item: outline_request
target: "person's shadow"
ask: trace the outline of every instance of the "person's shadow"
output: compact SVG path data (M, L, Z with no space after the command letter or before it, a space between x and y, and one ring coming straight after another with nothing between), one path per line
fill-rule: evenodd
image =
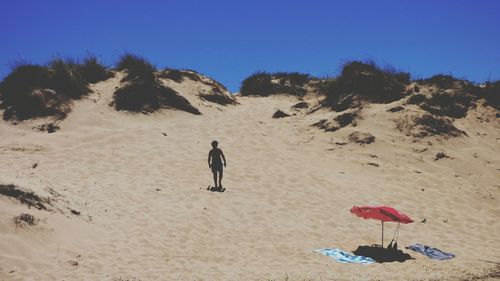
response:
M217 192L221 193L225 191L226 189L223 187L213 187L209 185L207 188L207 190L211 191L212 192Z

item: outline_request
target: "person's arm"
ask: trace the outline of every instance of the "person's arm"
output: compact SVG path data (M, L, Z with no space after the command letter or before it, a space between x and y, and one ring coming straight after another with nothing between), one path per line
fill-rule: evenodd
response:
M226 167L226 160L224 155L221 149L221 155L224 162L224 167Z
M210 169L211 167L211 162L210 162L212 155L212 151L210 151L208 155L208 165Z

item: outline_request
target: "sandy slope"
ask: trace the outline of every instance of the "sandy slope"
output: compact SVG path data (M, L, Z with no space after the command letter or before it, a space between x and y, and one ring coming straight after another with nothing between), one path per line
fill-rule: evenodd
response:
M290 106L298 101L292 97L239 98L240 105L224 107L197 99L185 84L176 88L202 111L202 116L166 110L147 116L116 112L108 106L112 92L118 84L118 77L93 86L95 91L88 99L76 102L72 113L60 124L61 130L53 134L33 131L31 122L15 126L0 121L0 183L12 183L52 198L57 210L50 212L32 209L0 196L0 280L367 280L457 280L483 277L500 262L500 221L500 174L500 125L493 112L482 107L455 123L459 128L467 131L470 136L446 140L434 138L415 140L396 130L395 120L403 113L388 113L387 109L399 103L364 107L358 127L347 127L333 133L327 133L309 125L335 113L322 110L306 116L302 110L290 118L272 119L271 115L278 108L291 112ZM415 259L402 263L373 264L368 266L341 264L311 251L324 247L339 247L345 250L380 242L380 223L356 218L348 212L352 205L385 204L393 206L410 215L417 223L402 226L399 245L422 243L455 253L458 257L449 261L432 261L421 255L409 252ZM212 184L206 158L212 139L218 139L229 162L223 182L226 192L207 192L207 185ZM365 146L355 144L335 145L353 131L366 131L376 136L376 142ZM40 225L17 229L11 218L26 211L41 219ZM433 161L437 152L444 152L452 158ZM395 224L387 224L386 238L392 235ZM80 216L70 214L71 208L80 211Z

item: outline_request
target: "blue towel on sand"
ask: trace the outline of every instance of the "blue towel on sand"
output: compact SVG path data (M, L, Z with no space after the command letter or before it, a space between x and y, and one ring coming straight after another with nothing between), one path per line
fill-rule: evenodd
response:
M337 248L333 249L330 249L326 248L324 249L314 250L314 252L319 253L321 253L334 259L339 262L346 263L371 264L376 262L372 259L368 257L361 256L357 256L343 251Z
M447 253L440 250L436 248L431 248L431 247L419 244L414 244L407 247L406 248L423 254L427 256L432 259L445 260L447 260L455 257L455 255L451 253Z

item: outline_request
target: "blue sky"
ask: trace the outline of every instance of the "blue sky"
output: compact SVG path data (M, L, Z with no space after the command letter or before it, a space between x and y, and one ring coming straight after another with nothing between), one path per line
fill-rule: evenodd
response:
M111 65L126 51L144 56L159 67L168 67L193 69L213 77L226 85L233 91L237 91L243 79L257 70L268 71L298 71L320 76L337 74L343 61L357 59L372 59L382 64L390 64L412 74L413 78L421 78L440 73L451 74L479 82L500 79L500 1L489 0L411 1L402 0L352 1L313 0L305 1L239 0L185 1L112 1L19 0L0 2L0 79L9 74L11 63L22 60L43 64L56 55L67 57L82 57L89 52L99 55L106 64Z

